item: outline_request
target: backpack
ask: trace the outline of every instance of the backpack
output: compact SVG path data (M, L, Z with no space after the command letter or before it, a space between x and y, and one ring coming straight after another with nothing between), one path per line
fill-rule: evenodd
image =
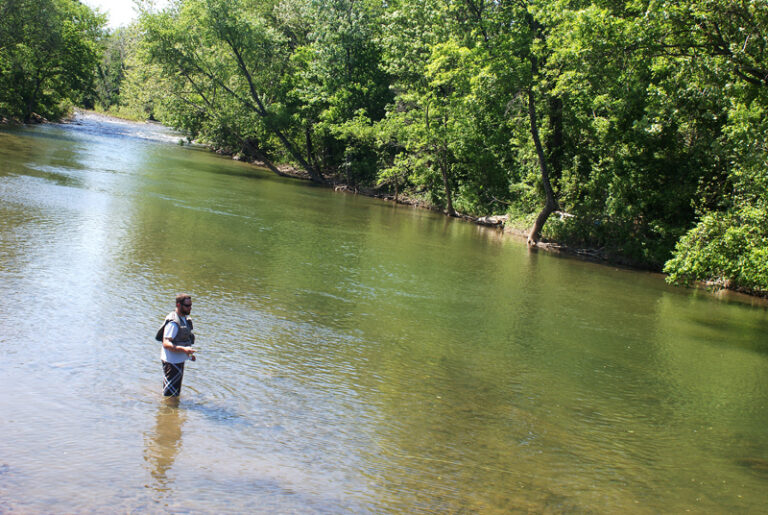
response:
M155 336L155 340L162 343L165 328L167 324L172 320L166 319L162 325L158 330ZM190 331L194 331L192 319L187 318L187 321ZM190 345L194 344L195 336L193 332L190 336L191 337L191 341Z
M161 327L158 330L155 336L155 340L160 342L164 341L163 340L164 331L165 327L170 320L165 320Z

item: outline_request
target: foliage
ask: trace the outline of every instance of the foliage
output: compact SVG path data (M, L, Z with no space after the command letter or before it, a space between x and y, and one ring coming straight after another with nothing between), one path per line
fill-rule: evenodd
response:
M768 217L766 210L746 205L746 207L705 215L699 223L681 239L677 245L675 257L666 264L665 271L669 272L672 281L690 284L694 281L709 281L720 287L726 286L764 293L768 293Z
M102 38L102 58L97 68L95 91L96 100L100 107L106 110L121 103L120 95L122 83L125 78L131 43L131 34L127 28L120 28Z
M71 60L85 63L102 48L104 57L96 75L96 100L104 107L155 117L215 147L275 166L283 162L306 170L314 181L342 181L351 186L426 199L449 214L508 214L533 225L532 236L543 228L543 235L571 244L603 249L647 267L668 270L672 282L712 280L758 291L768 291L765 269L768 172L768 3L726 0L387 0L177 0L162 12L145 11L138 25L102 38L83 39ZM36 19L19 17L33 0L7 0L0 23L0 78L11 86L0 91L0 108L23 104L23 94L35 88L10 77L20 69L33 78L43 46L23 43L66 23L48 11ZM36 110L86 89L90 76L83 72L65 86L63 76L42 89ZM73 0L38 0L60 10Z
M721 201L723 208L705 213L698 223L677 243L673 259L667 262L665 268L672 282L690 284L694 281L710 281L719 286L729 286L764 294L768 293L768 115L764 91L760 90L751 102L735 104L728 114L728 124L724 132L723 146L730 149L731 169L729 176L731 187L726 198Z
M0 7L0 116L27 121L35 114L43 117L58 118L63 114L68 102L84 103L90 95L95 69L99 60L99 43L105 19L77 0L4 0Z

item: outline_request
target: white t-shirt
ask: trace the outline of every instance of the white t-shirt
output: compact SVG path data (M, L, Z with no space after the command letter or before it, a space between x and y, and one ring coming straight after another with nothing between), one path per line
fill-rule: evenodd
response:
M169 351L163 346L161 346L161 359L166 362L176 364L185 362L188 358L188 356L185 352L179 351ZM175 322L169 321L166 325L164 331L164 338L172 339L177 335L179 328ZM186 317L180 316L183 321Z

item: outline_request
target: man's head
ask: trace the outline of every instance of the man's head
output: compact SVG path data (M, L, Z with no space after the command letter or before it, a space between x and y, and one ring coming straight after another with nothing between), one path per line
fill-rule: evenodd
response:
M187 294L179 294L176 298L176 308L178 313L185 316L190 314L192 305L191 296Z

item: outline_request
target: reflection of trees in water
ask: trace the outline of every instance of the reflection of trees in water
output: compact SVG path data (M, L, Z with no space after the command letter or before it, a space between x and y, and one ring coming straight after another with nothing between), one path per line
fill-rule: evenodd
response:
M154 430L145 433L145 441L144 458L150 473L154 480L153 488L159 492L167 492L168 470L172 467L181 448L182 427L186 417L185 412L178 407L178 399L164 401L157 411Z

